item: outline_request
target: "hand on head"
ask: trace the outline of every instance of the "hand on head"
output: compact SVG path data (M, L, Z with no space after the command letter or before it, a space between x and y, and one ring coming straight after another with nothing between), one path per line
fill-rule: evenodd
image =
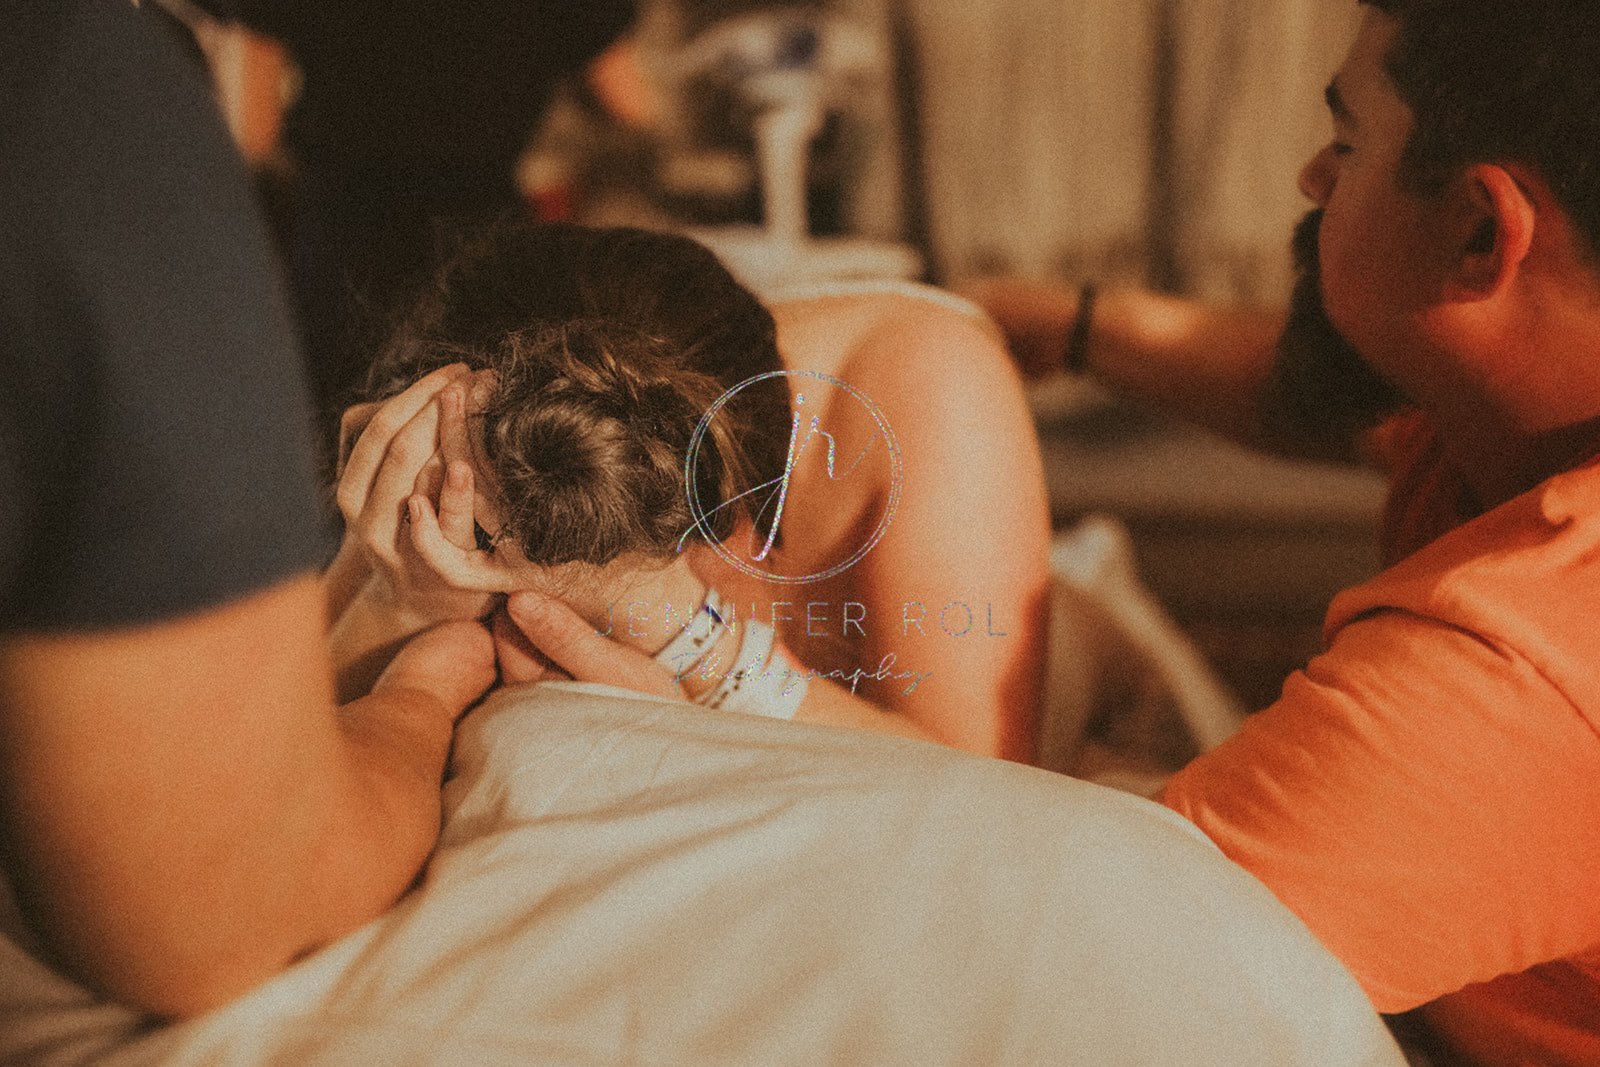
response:
M475 376L460 363L434 371L391 399L347 409L341 424L341 467L337 499L346 523L346 539L358 544L368 562L372 581L380 582L395 608L427 624L492 617L490 628L503 682L577 679L668 697L684 696L670 670L639 651L598 634L593 624L559 599L527 590L527 577L494 550L480 547L477 531L483 528L492 540L500 527L478 513L477 482L465 416ZM443 626L430 648L465 648L460 635ZM385 684L403 684L400 659L384 677ZM409 657L431 670L446 666L420 654ZM496 594L512 594L504 607L495 611Z
M642 693L676 699L686 698L671 669L643 652L597 633L593 625L560 600L537 593L519 592L508 597L504 610L496 612L490 623L502 681L508 684L555 680L573 680L609 685Z
M476 622L455 621L439 624L410 640L401 648L373 686L372 693L408 690L425 694L437 700L457 718L495 684L496 674L496 649L484 627Z
M508 569L494 564L494 552L478 549L475 536L475 480L465 422L465 409L473 375L458 363L432 372L390 400L349 408L342 421L341 466L336 498L346 525L346 546L354 546L366 561L369 579L394 609L421 623L484 618L494 606L494 594L514 588Z

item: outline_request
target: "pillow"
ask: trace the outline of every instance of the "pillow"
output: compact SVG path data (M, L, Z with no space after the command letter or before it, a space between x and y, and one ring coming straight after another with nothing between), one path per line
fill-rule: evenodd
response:
M446 827L422 886L388 915L212 1016L127 1044L107 1062L327 1064L1028 1064L1207 1063L1288 1065L1397 1064L1404 1062L1356 984L1276 899L1177 815L1149 801L1038 770L974 757L922 743L724 713L578 684L548 684L501 692L462 722L445 793Z

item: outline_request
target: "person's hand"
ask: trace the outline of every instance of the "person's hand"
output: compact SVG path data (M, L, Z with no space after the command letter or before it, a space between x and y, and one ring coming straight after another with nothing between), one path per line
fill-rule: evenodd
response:
M416 628L445 620L482 618L493 608L492 588L456 584L429 565L417 549L410 499L438 500L438 514L430 531L465 553L474 549L474 487L465 426L466 390L470 377L464 365L452 365L429 374L399 395L377 405L363 405L346 412L341 433L349 448L343 459L336 499L346 525L346 540L340 554L360 553L368 576L366 589Z
M686 700L672 670L642 652L601 635L575 611L558 600L537 593L521 592L509 596L503 612L497 612L491 621L495 652L502 680L507 684L566 679L610 685L646 694Z
M373 686L374 693L404 689L422 693L442 704L454 722L494 684L496 676L495 647L488 630L480 623L457 621L440 624L412 638L401 648Z

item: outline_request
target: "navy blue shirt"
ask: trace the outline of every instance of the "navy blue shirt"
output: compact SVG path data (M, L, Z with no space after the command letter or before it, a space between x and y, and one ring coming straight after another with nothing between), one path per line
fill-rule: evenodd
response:
M169 618L233 598L318 564L327 548L315 487L310 418L291 324L246 172L227 135L192 37L153 2L137 9L127 0L0 0L0 221L0 631L100 628Z

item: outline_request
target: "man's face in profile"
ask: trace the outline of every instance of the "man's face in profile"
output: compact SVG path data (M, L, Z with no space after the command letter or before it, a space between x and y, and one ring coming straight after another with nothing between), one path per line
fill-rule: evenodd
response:
M1300 189L1317 206L1296 228L1293 245L1296 278L1288 324L1279 342L1270 428L1293 440L1311 435L1346 439L1402 406L1407 399L1373 368L1411 373L1417 350L1408 327L1414 311L1429 300L1424 279L1429 242L1420 201L1402 188L1402 160L1414 126L1410 109L1400 98L1384 66L1398 36L1399 23L1380 12L1368 11L1355 43L1325 92L1333 127L1331 141L1313 156L1299 176Z
M1324 302L1318 240L1323 216L1321 208L1308 213L1296 227L1292 245L1296 280L1291 296L1288 322L1278 341L1272 388L1266 415L1268 429L1290 441L1310 445L1317 439L1345 440L1406 405L1406 397L1374 371L1331 321Z

